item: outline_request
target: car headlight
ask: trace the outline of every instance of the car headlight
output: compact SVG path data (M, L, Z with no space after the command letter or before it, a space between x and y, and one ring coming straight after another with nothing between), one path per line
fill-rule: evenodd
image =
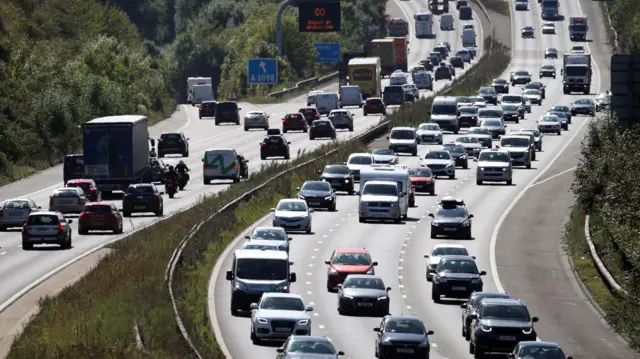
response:
M324 182L328 181L324 178L321 180Z
M476 278L471 280L472 284L480 284L481 282L480 278Z
M304 320L299 320L298 323L298 325L308 325L309 321L308 319L302 319Z
M245 284L241 283L236 283L235 285L235 289L246 290L248 290L248 288Z
M463 222L462 225L464 227L469 227L470 223L467 221L468 222Z
M465 155L461 156L460 155L460 159L465 160L463 159L467 159L467 156Z
M437 222L432 222L432 226L436 226L435 227L439 226L439 223Z
M382 301L386 300L389 298L386 296L380 296L382 297L378 297L377 300Z
M502 169L504 173L505 172L506 172L508 168L505 167Z
M380 344L385 345L390 345L393 343L387 338L385 339L384 340L380 342Z
M329 196L325 197L325 200L332 200L333 199L332 196Z
M348 295L343 295L343 297L341 298L346 299L353 299L353 297Z
M425 342L421 342L418 346L422 348L427 347L429 346L429 342L427 341L423 341Z
M487 326L480 326L481 330L485 332L491 332L492 330L492 328Z
M448 164L446 167L446 168L450 168L454 166L451 164Z
M484 168L479 168L480 171L484 171L486 169Z
M279 287L279 290L282 292L288 292L289 288L286 284L285 286Z
M345 183L347 184L350 183L350 179L345 179L344 182Z
M438 280L440 283L445 283L447 282L447 278L443 277L439 277Z
M390 207L396 207L396 203L392 203L391 202Z
M263 324L267 324L268 322L268 320L263 318L257 318L258 323Z
M533 326L532 328L527 329L523 329L522 331L524 335L525 334L527 335L532 333L533 331Z

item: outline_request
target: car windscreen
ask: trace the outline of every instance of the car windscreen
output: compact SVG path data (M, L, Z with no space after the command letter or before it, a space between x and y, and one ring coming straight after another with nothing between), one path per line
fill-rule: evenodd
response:
M436 247L432 252L431 256L435 256L456 255L463 255L465 256L469 254L465 248L457 247Z
M78 187L82 189L85 193L88 193L89 192L91 188L91 184L87 182L68 182L66 185L66 187Z
M252 234L251 239L256 240L272 240L285 241L287 240L287 236L284 230L267 228L259 228L254 230Z
M566 112L570 112L570 108L567 106L555 106L551 109L554 111L558 111L568 113Z
M126 193L129 194L149 194L154 193L153 187L149 186L137 186L133 187L133 186L128 188Z
M478 114L479 108L475 106L462 106L458 108L458 112L461 114L465 114L474 115L474 116Z
M445 151L431 151L426 154L425 159L451 159L449 152Z
M478 92L479 94L483 94L492 95L496 94L496 92L494 88L492 87L483 87L485 88L481 88Z
M392 150L388 149L374 149L372 153L372 154L377 155L387 155L391 156L395 154L394 153Z
M278 211L289 211L302 212L306 212L307 208L304 202L292 202L286 201L284 202L280 202L280 203L277 208Z
M519 321L530 321L529 313L524 305L487 305L481 309L481 315L482 319L508 320Z
M323 173L328 174L340 174L347 175L351 172L347 166L328 166L324 169Z
M511 112L516 111L518 110L518 106L516 105L509 104L505 104L501 106L504 111L509 111Z
M276 310L299 311L305 311L305 306L300 298L274 297L266 297L261 301L260 305L260 309L271 310Z
M77 191L73 190L59 190L55 192L54 192L53 196L56 197L78 197L79 195Z
M539 90L535 89L526 89L524 92L525 95L538 95L538 96L542 93Z
M463 147L458 145L452 144L442 145L443 148L451 153L466 153L466 149ZM455 142L460 142L458 141L457 141Z
M445 208L441 207L437 209L436 214L436 216L441 217L458 218L467 216L467 212L465 208L461 206L458 206L454 208Z
M392 333L412 334L419 335L424 335L424 329L422 324L418 320L412 319L392 319L388 320L385 326L385 332Z
M367 254L363 253L337 253L334 257L332 261L333 264L342 265L359 265L357 266L370 265L371 263L371 259Z
M565 359L565 356L561 349L556 347L540 346L539 347L531 345L531 346L527 345L522 347L519 352L519 356L523 358L532 358L555 359Z
M520 103L522 102L522 98L519 96L508 96L506 95L501 98L501 102L506 103Z
M479 111L478 114L480 118L499 118L503 116L503 111L499 110L495 110L487 109L488 110Z
M314 121L312 125L312 127L323 129L329 128L331 127L331 123L328 121Z
M359 277L355 278L349 278L343 283L343 288L357 288L374 289L385 290L384 283L379 279L374 277L368 278Z
M438 125L436 124L423 124L418 127L419 130L434 131L439 131L440 129Z
M367 99L367 104L374 105L378 105L382 104L382 101L379 99Z
M485 120L482 122L482 126L489 127L501 127L502 125L501 121L499 120Z
M525 71L519 71L514 74L517 76L529 76L529 73Z
M89 206L86 206L83 211L85 212L92 213L104 213L108 212L108 213L112 212L112 210L111 206L107 205L93 205Z
M432 171L428 168L413 168L415 169L410 169L408 172L410 177L431 177L433 176Z
M503 147L525 147L529 146L529 142L528 139L524 138L512 137L503 137L501 140L500 145Z
M457 112L457 105L455 104L434 104L432 108L432 115L455 115Z
M11 201L5 201L5 202L2 206L2 210L9 209L30 209L29 202L25 200L13 200Z
M273 250L277 251L282 249L275 245L259 244L253 244L249 242L245 244L244 244L242 248L244 249L263 250Z
M200 107L206 109L215 109L216 107L216 103L214 102L204 102L200 104Z
M475 128L471 130L468 132L471 134L481 135L479 134L486 135L490 135L490 130L486 128Z
M236 276L238 279L257 280L268 280L279 281L286 280L288 276L288 260L256 258L241 258L236 261Z
M446 259L448 260L441 261L438 266L437 269L438 272L452 273L456 273L479 274L478 269L474 261L467 260L456 260Z
M301 190L318 191L327 191L325 192L331 191L331 186L328 182L318 181L308 181L310 182L305 182L301 188Z
M461 143L465 143L469 144L474 143L479 143L478 139L474 137L468 136L461 136L463 137L458 137L456 140L456 142Z
M397 186L389 184L365 184L362 194L365 195L391 196L398 196L398 190Z
M161 140L166 141L176 141L181 139L181 136L178 134L162 134L161 136Z
M499 162L510 162L510 158L509 155L503 152L482 152L479 156L478 161Z
M348 163L350 164L359 165L368 165L372 164L373 161L371 156L355 156L350 158Z
M392 139L412 140L415 139L415 132L411 130L395 130L391 132L390 137Z
M335 355L336 352L332 345L328 342L314 342L307 340L301 340L299 341L292 341L286 351L288 353L301 353L314 354L331 355Z
M59 224L59 220L57 216L53 215L33 215L28 218L27 224L30 225L57 225Z

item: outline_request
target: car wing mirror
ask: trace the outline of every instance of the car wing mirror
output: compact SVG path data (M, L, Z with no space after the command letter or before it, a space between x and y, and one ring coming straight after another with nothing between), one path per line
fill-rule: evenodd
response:
M460 307L464 309L468 308L467 307L467 303L463 303L459 305L461 306Z
M123 212L123 208L121 208L117 210L120 212Z
M330 264L330 260L325 260L324 263L328 265Z
M42 209L42 207L41 206L37 206L37 209Z
M291 144L291 142L287 142L287 144Z
M337 355L339 356L343 356L346 354L342 351L338 351Z
M473 214L469 214L468 218L470 219L475 217L474 216Z
M427 330L427 335L434 335L434 331L430 330L428 332Z
M166 193L164 192L160 192L160 195L164 195Z
M245 237L244 238L248 240L252 239L251 238L249 235L245 235Z
M287 240L287 241L291 241L294 239L292 237L288 237Z
M485 276L487 274L486 271L482 271L478 274L481 276Z
M425 258L430 258L430 255L429 254L425 254L424 257Z
M379 327L374 327L373 330L375 332L381 332L381 328Z
M282 353L286 352L284 350L284 348L280 347L282 348L278 348L277 351L276 349L277 353Z
M428 216L432 218L434 218L434 214L433 213L429 213Z
M234 279L234 275L232 271L227 271L226 274L226 280L230 281Z
M270 211L271 212L275 212L275 208L271 208Z
M535 323L539 321L539 318L537 317L532 317L532 320L531 321Z
M258 304L256 303L251 303L250 305L250 309L253 310L257 310L258 308Z
M478 162L478 159L476 158L473 159L474 162Z
M393 288L389 287L386 287L386 290L387 292L391 290Z
M315 212L314 209L309 209L309 213L314 213Z
M375 260L372 264L372 266L378 266L379 263L376 261Z
M73 224L73 220L71 219L67 220L67 223L71 224L72 222Z

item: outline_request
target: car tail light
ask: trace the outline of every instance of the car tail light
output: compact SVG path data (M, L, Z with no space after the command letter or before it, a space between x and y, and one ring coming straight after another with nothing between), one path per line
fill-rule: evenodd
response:
M158 195L153 195L152 200L154 201L152 202L156 202L160 199L158 199Z
M315 117L317 119L321 116L318 114L316 114Z
M93 187L91 188L90 189L91 192L95 192L97 189Z
M79 220L83 220L81 219L86 216L87 213L86 212L82 212L79 217Z
M128 198L129 199L127 195L125 194L123 197L123 204L128 202Z
M236 170L236 168L237 168L235 164L234 163L231 167L232 170Z
M28 230L28 226L26 222L23 226L23 231L27 231Z
M266 147L266 143L262 143L261 146L262 147Z
M199 111L203 111L205 109L202 107L200 107Z
M315 127L311 127L310 130L312 132L313 132L317 129ZM1 212L0 210L0 214L1 216Z
M52 197L50 197L50 201L49 204L51 207L54 203L54 198Z
M59 223L57 230L60 232L63 232L64 231L64 227L62 223Z
M286 122L287 120L288 119L284 118L283 117L282 122Z
M361 96L361 92L360 94L358 91L357 96Z
M285 147L285 143L280 143L281 148L282 147Z

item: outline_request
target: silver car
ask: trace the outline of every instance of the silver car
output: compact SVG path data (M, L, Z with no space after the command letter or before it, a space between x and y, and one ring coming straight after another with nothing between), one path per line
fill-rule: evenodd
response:
M78 187L66 187L64 188L60 188L54 191L54 193L50 196L49 211L65 213L81 213L88 201L82 188Z
M294 199L281 199L276 208L272 208L270 212L274 212L273 225L275 227L283 227L286 231L297 232L306 232L307 234L311 234L312 226L312 218L311 214L315 210L308 208L306 200Z
M417 138L419 143L423 143L425 144L432 143L443 144L443 136L442 131L437 123L423 123L419 125L419 126L416 132Z
M542 133L554 133L561 136L562 131L560 118L554 115L543 115L538 122L538 130Z
M415 84L404 84L406 85L402 85L402 86L405 91L405 92L409 92L413 94L415 100L419 99L420 95L419 89L417 88Z
M542 103L542 94L540 90L532 89L527 89L523 91L523 97L530 101L533 104L541 105Z
M41 207L36 205L36 204L31 198L19 198L17 199L5 200L0 207L0 230L4 231L9 228L22 227L31 213L38 211Z
M534 144L535 150L540 151L542 151L542 141L543 135L537 129L529 128L522 128L518 131L521 133L528 134L532 134L534 138ZM533 158L535 161L535 152Z
M492 148L494 149L486 149L481 152L477 160L477 164L476 177L476 185L482 185L485 181L494 182L506 182L507 185L512 185L512 166L509 152L503 149Z
M49 212L35 212L29 215L22 232L22 246L23 250L28 250L32 249L34 244L58 244L63 249L70 249L72 245L71 224L73 220L68 220L59 212L47 211Z
M432 150L427 153L423 159L421 157L421 166L428 167L432 171L434 178L440 175L448 176L451 180L455 178L455 161L449 152L445 150Z
M261 298L259 303L253 303L250 305L251 311L251 337L253 344L259 344L263 340L285 340L292 335L311 335L311 319L308 313L312 311L313 307L304 305L302 298L298 294L282 293L264 293Z
M284 228L280 227L256 227L253 231L251 235L245 236L245 239L252 241L265 241L272 242L276 243L280 250L284 250L289 253L289 242L293 238L288 237L286 232Z
M252 111L248 112L244 118L244 130L247 131L250 129L255 129L255 128L267 130L269 129L269 118L271 117L262 111Z
M332 342L328 337L310 336L301 336L293 335L288 338L283 345L283 346L277 349L277 359L300 359L304 358L323 359L336 359L346 354L342 351L336 351L336 350Z
M329 113L328 118L333 124L336 129L347 129L352 132L354 128L354 123L353 116L351 112L347 110L333 110Z
M516 84L520 84L525 85L531 82L531 76L529 72L525 70L517 70L519 71L515 71L511 72L510 80L511 84L511 86L515 86Z
M470 136L476 137L483 147L487 148L491 148L492 146L492 139L491 132L488 128L478 127L473 127L469 129L468 134Z
M468 136L459 136L454 142L465 148L466 151L469 157L477 157L482 149L483 147L478 138L472 136L466 135Z

